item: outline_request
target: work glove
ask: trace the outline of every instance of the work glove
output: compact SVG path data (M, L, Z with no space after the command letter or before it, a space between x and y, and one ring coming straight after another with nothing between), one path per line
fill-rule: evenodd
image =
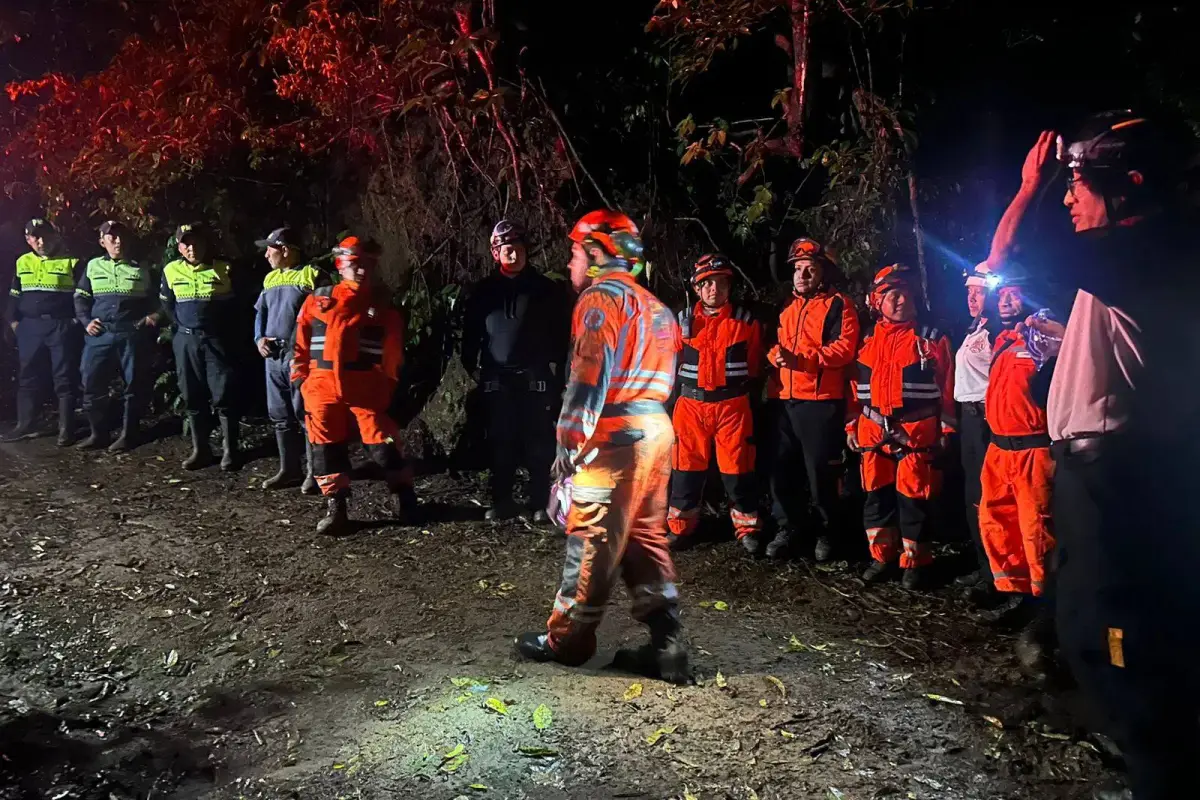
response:
M563 448L559 448L556 458L551 468L550 478L553 483L574 474L576 470L568 451Z

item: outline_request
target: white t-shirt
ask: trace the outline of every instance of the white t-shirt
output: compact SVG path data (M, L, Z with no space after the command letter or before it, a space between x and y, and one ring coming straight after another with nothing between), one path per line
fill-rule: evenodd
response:
M974 327L966 336L956 354L956 361L954 391L954 399L959 402L983 402L987 391L992 352L989 330L977 319Z

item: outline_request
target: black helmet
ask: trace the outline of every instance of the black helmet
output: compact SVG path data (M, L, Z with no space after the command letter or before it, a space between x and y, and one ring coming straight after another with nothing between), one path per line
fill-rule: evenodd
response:
M1080 171L1099 170L1125 171L1151 169L1161 157L1163 143L1154 124L1130 110L1115 110L1094 115L1087 120L1074 141L1060 150L1058 157L1066 168Z
M495 225L490 237L490 247L494 249L507 244L525 243L526 233L522 225L518 222L502 219Z

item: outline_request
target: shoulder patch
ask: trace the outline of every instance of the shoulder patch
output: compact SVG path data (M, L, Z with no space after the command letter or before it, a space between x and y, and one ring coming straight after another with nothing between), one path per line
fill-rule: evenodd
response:
M595 307L591 307L584 312L582 323L585 328L592 331L596 331L601 329L605 320L605 314L602 309Z

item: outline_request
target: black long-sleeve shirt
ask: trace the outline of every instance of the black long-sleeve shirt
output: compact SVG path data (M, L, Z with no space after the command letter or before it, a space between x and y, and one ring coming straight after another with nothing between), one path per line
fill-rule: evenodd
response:
M479 369L484 379L506 372L528 371L538 380L561 379L569 347L572 303L565 284L555 281L527 266L515 276L508 277L497 272L479 281L472 289L465 305L462 361L469 374Z

